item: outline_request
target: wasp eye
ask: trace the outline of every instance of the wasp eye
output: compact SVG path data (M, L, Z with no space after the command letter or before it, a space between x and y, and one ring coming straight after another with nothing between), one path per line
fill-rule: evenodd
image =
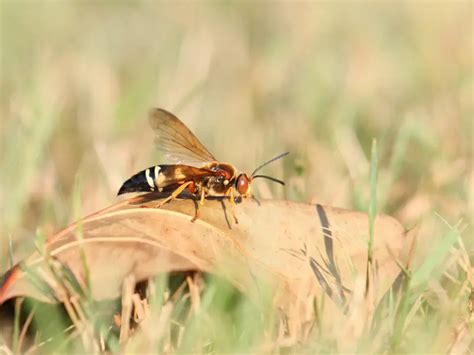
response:
M238 192L242 195L246 194L248 192L249 186L249 180L247 176L245 175L240 175L237 180L237 185L236 187Z

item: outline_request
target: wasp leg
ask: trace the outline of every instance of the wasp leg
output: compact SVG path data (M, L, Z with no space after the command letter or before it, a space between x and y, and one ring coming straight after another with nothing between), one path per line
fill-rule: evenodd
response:
M235 214L235 206L233 186L232 188L231 186L226 194L226 195L230 195L230 200L232 215L236 224L238 224L238 220Z
M195 214L191 220L191 222L195 222L199 217L199 204L196 204L195 207L196 207Z
M196 208L194 217L191 220L191 222L195 222L199 217L199 206L202 205L200 206L204 205L205 191L204 189L201 189L201 195L199 204L196 203L195 206Z
M174 190L172 194L168 197L156 205L156 208L160 208L161 207L166 203L172 200L177 198L187 187L194 183L193 181L188 181L179 186L176 190Z
M204 205L205 194L205 190L203 187L201 190L200 204L201 206Z
M250 195L249 197L253 200L258 204L259 207L261 204L260 200L258 199L257 198L255 195L251 194Z

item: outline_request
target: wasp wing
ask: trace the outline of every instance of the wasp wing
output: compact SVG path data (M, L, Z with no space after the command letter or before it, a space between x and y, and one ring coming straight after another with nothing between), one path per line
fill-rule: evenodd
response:
M198 168L191 166L179 164L174 165L159 165L159 170L157 174L155 167L154 180L156 187L165 187L171 185L177 184L181 184L186 181L200 179L206 176L214 175L214 172L209 169L205 168Z
M150 111L149 116L149 122L156 135L155 142L157 149L164 153L166 159L170 162L181 164L199 165L217 160L204 146L188 128L173 114L162 109L156 108Z

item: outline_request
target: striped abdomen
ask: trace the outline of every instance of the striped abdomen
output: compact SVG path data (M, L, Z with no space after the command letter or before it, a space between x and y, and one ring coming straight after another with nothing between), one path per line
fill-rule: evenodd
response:
M123 184L119 190L118 195L131 192L150 192L156 190L162 192L173 190L181 184L187 181L198 181L205 176L214 174L212 171L206 168L198 168L185 165L178 164L174 165L157 165L144 170L134 175L126 181Z
M139 172L124 182L118 192L118 195L131 192L148 192L157 190L156 181L160 174L162 169L160 165L156 165Z

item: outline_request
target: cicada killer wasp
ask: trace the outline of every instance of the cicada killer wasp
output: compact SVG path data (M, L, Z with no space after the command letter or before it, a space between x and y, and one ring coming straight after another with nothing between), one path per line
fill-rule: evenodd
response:
M157 191L167 194L166 198L159 202L156 207L160 207L177 197L186 190L199 200L202 206L206 197L229 197L235 223L239 223L234 212L235 198L235 190L242 198L251 197L250 189L252 181L257 178L265 178L283 185L284 181L265 175L255 175L259 170L268 164L287 155L288 152L275 157L258 166L250 175L239 171L231 164L219 162L204 146L196 137L175 115L159 108L150 110L149 121L156 135L155 142L158 149L164 153L165 157L171 164L162 164L153 166L139 172L124 182L117 195L133 192L144 192ZM192 222L198 218L199 208L197 208Z

